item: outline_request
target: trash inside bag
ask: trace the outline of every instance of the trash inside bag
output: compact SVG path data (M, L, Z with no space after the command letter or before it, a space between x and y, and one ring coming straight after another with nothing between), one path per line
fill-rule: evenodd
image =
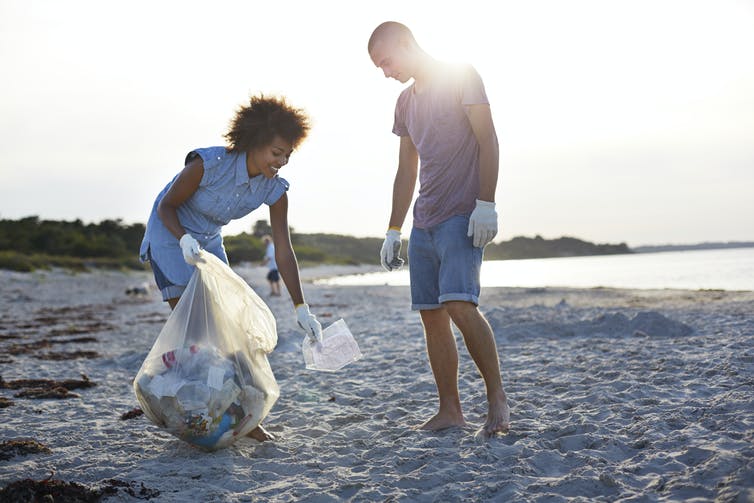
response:
M340 319L323 330L322 335L323 341L312 343L308 336L303 340L302 347L306 368L311 370L330 371L336 371L361 358L362 354L357 343L344 320Z
M195 270L182 296L163 327L134 380L135 394L145 414L153 423L179 438L203 449L214 450L228 446L257 427L266 416L279 396L279 389L267 357L277 343L276 323L273 314L257 294L226 264L210 253L201 251Z

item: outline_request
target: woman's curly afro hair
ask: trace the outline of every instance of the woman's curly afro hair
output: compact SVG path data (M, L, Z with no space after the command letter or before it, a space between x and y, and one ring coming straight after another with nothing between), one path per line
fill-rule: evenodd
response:
M251 96L249 104L239 108L230 123L228 131L224 136L227 142L227 150L232 151L239 151L246 152L270 144L275 136L279 136L291 143L294 149L305 139L310 129L310 122L306 113L302 110L289 106L284 97L266 97L260 94L259 96Z

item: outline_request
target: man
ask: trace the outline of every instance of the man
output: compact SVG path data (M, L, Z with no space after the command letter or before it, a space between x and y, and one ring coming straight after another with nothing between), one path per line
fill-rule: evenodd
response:
M381 252L381 264L390 271L403 265L399 255L401 243L400 230L412 201L417 175L420 183L419 195L414 205L413 226L409 241L410 282L413 309L419 311L424 329L428 355L439 394L439 412L423 424L421 429L434 430L466 425L458 390L458 353L450 321L461 331L466 345L485 382L489 412L481 432L487 436L508 431L510 413L502 383L496 345L491 327L477 307L480 289L480 270L484 248L497 234L497 215L494 202L499 160L498 143L484 86L478 73L470 65L449 65L435 60L419 46L408 27L398 22L384 22L373 31L368 44L369 57L385 76L405 83L413 78L413 83L403 91L397 100L393 132L400 137L399 161L393 189L392 211L386 236Z

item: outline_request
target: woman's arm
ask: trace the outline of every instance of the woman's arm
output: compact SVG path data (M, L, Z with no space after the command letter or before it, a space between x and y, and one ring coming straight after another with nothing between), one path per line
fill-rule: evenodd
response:
M196 192L204 173L202 158L198 156L187 164L175 180L158 205L157 212L165 227L179 240L186 232L178 218L177 212L177 208Z
M279 272L283 280L295 306L305 303L302 286L300 280L298 264L290 239L290 233L287 219L288 207L288 203L287 194L284 193L279 200L270 206L270 220L273 240L275 248L275 257Z

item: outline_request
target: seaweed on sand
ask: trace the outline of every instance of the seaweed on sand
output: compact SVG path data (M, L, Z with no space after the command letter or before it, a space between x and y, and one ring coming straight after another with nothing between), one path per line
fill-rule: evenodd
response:
M106 480L101 487L90 487L74 482L68 482L52 479L52 474L49 478L42 480L24 479L10 483L0 490L0 501L28 502L45 501L53 501L57 503L94 503L99 502L105 497L115 495L119 489L124 491L128 495L137 499L148 500L160 496L160 491L145 487L143 483L129 482L113 479Z
M0 460L4 461L16 456L40 453L48 454L52 452L48 447L32 439L26 440L9 440L0 442Z
M86 375L82 374L82 379L66 379L62 380L42 379L22 379L10 381L5 381L0 375L0 388L11 389L21 389L14 396L18 398L34 398L38 399L51 398L78 398L79 395L70 391L74 389L89 388L97 384L89 380Z

